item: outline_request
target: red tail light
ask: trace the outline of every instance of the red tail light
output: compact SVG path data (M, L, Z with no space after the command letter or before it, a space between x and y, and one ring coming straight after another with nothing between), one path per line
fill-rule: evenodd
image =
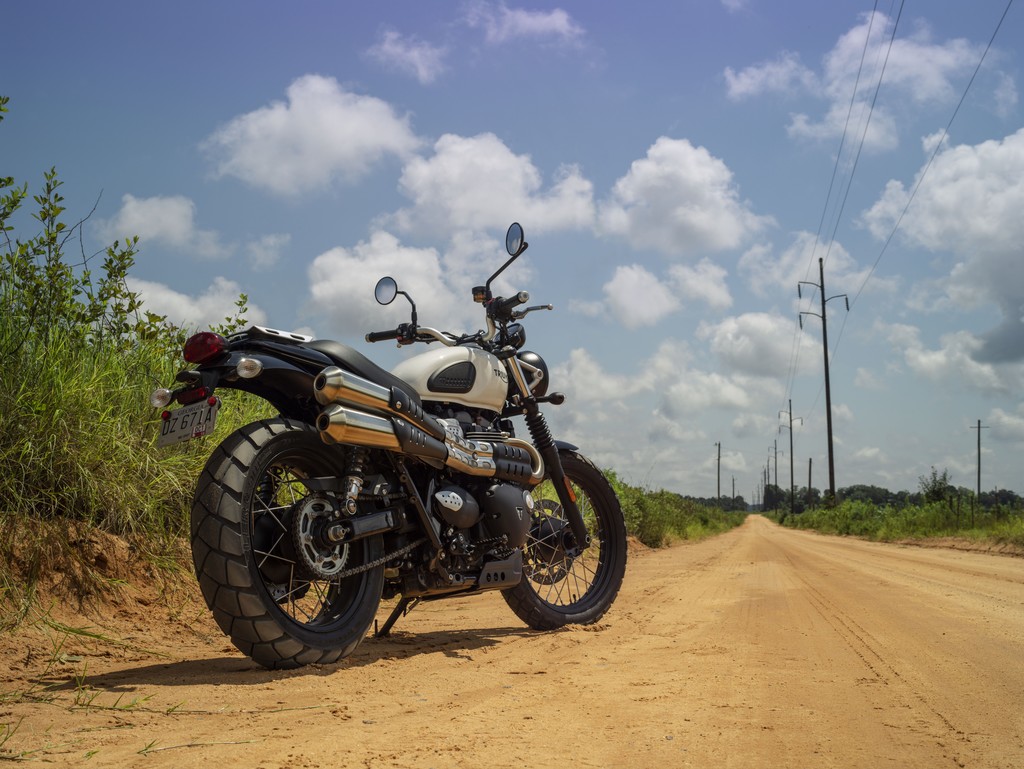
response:
M190 363L201 364L221 355L227 351L228 345L226 338L212 332L201 332L194 335L186 341L183 350L184 359Z

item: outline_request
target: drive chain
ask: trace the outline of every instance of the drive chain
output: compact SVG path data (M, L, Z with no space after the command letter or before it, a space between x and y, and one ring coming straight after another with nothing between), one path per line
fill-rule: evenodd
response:
M344 579L370 570L383 565L392 560L411 552L422 544L428 541L425 536L400 549L391 553L385 555L373 561L352 568L341 572L334 577L332 581Z

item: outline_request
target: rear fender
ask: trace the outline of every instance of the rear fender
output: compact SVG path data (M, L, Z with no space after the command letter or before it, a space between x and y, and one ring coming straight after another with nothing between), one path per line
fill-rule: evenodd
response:
M326 363L322 361L311 361L308 367L265 352L246 350L231 352L214 362L201 365L195 369L179 373L178 380L187 382L186 391L192 391L201 386L211 393L220 387L250 393L269 402L284 417L314 424L320 409L313 396L313 379ZM262 371L254 378L244 378L238 374L238 364L242 358L258 360L262 365Z

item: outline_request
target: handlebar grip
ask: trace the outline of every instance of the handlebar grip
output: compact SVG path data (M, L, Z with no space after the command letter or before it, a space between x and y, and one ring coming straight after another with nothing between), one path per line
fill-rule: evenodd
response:
M386 331L370 332L365 335L366 342L371 343L401 338L400 337L400 331L396 329Z
M493 311L494 317L511 319L511 314L514 308L529 301L529 293L525 291L521 291L512 297L501 299L495 299Z

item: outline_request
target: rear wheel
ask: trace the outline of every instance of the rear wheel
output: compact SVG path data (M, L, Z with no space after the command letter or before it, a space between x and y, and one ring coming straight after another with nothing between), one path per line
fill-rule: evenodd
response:
M302 480L339 474L345 449L324 444L312 427L292 420L280 419L252 423L229 436L208 460L197 487L192 512L192 552L199 585L217 623L239 649L267 668L288 668L315 663L331 663L351 653L366 634L378 608L383 582L383 565L357 570L381 557L383 548L380 535L339 546L313 535L325 522L331 501L321 493L311 493Z
M576 496L577 504L592 539L590 546L581 551L574 547L574 538L551 479L547 478L531 492L535 502L532 525L524 551L523 579L518 585L502 592L506 602L529 627L539 630L550 630L569 624L592 624L602 617L614 601L624 577L627 547L624 520L617 497L602 473L586 457L564 449L560 454L563 470Z

